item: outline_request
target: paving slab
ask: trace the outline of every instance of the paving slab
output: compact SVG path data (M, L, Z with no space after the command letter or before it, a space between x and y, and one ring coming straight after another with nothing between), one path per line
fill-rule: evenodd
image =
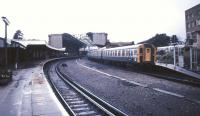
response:
M49 83L48 82L44 76L42 68L42 63L30 68L15 70L17 71L13 71L13 80L9 84L4 86L0 86L0 115L3 116L67 116L68 114L64 109L63 107L57 99L50 87Z

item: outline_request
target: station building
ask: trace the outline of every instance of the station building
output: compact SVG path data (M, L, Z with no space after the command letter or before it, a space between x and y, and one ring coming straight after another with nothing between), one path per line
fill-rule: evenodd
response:
M107 42L107 38L108 34L106 33L100 33L88 32L87 35L90 39L91 40L93 45L95 45L99 47L103 47L106 46Z
M40 40L24 40L8 39L7 42L7 61L8 67L13 67L17 68L19 63L31 62L32 61L37 60L41 60L45 59L58 57L65 56L65 48L55 48L47 44L46 41ZM0 38L0 68L4 68L6 64L5 63L6 56L5 53L5 43L4 45L5 40L4 38Z
M185 11L186 28L186 34L188 41L188 43L186 44L192 45L194 47L200 48L200 4L197 5Z
M186 38L186 43L185 54L186 54L184 58L185 60L185 65L187 65L189 66L191 70L198 71L200 71L200 4L197 5L185 11L186 34L187 40Z

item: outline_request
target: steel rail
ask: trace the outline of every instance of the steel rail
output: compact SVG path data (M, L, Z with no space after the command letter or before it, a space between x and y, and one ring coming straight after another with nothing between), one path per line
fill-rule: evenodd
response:
M63 82L64 80L66 84L67 83L75 89L87 99L98 107L109 115L113 116L117 115L115 116L126 116L128 115L124 113L118 109L106 102L90 92L83 87L77 83L73 81L69 78L70 76L65 73L61 72L59 68L59 65L56 66L56 71L58 75L62 78Z
M66 111L71 115L69 116L76 116L72 109L70 107L65 100L62 95L59 91L56 86L50 78L49 73L49 69L52 67L48 67L47 72L46 70L46 75L44 75L48 78L47 79L51 86L55 94L58 98L61 103L64 107ZM52 62L51 60L50 62Z

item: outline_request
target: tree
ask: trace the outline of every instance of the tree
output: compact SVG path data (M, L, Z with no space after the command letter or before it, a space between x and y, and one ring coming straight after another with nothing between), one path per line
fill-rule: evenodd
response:
M178 42L178 39L176 35L172 35L171 40L170 38L170 43L173 44L178 44L179 40Z
M14 35L13 38L14 39L22 40L23 38L23 32L22 34L21 30L17 30Z
M168 36L165 34L156 34L155 36L145 41L139 43L148 43L152 44L157 47L168 46L172 44L178 44L179 42L179 41L176 35L171 36L173 37Z
M166 46L168 46L170 43L170 36L168 36L165 34L156 34L155 36L145 41L139 43L148 43L152 44L157 47Z

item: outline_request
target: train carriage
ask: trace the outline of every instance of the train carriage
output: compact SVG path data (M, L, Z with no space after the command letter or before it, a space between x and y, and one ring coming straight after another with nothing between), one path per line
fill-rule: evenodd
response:
M137 54L138 58L138 61L136 62L141 63L149 63L154 64L156 60L156 49L154 45L150 44L141 44L140 46L139 44L138 51L138 56Z
M97 60L109 61L114 62L131 63L149 63L154 64L155 62L156 49L153 45L149 44L140 44L136 45L126 46L121 47L111 48L106 49L102 49L91 51L88 54L88 58L91 58Z

